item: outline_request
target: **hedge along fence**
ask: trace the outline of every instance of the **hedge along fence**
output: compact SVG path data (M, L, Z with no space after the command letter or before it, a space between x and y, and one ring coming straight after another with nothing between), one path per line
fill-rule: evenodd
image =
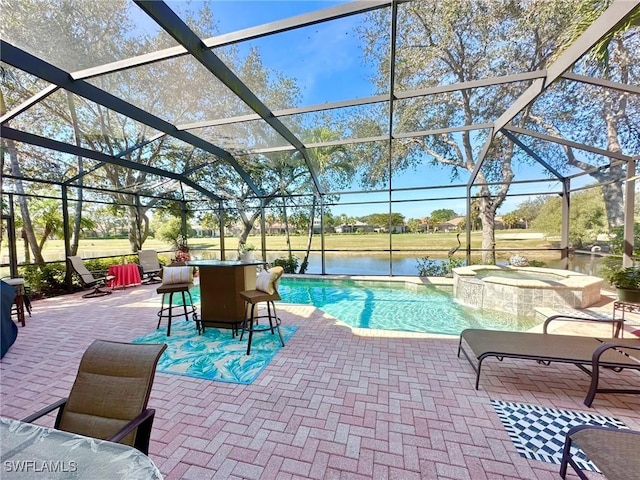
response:
M19 276L24 278L26 287L30 288L30 294L32 298L50 297L68 293L65 279L67 266L65 261L58 261L56 262L48 262L44 264L30 264L18 266L18 270ZM103 272L105 273L102 275L94 273L94 277L106 275L108 267L117 263L138 263L138 254L130 254L82 260L90 272ZM72 277L72 284L73 292L84 289L83 285L75 274Z

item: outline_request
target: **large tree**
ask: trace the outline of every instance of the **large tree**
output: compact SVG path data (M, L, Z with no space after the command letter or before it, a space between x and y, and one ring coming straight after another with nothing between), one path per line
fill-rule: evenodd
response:
M12 127L105 153L141 165L139 170L79 158L70 159L60 154L7 141L12 174L19 176L34 171L47 172L50 180L63 181L76 176L79 183L112 190L111 201L122 206L129 223L129 240L133 251L139 250L149 234L149 209L162 206L162 201L151 196L164 192L176 199L182 198L184 193L177 182L154 176L144 169L148 166L186 174L235 204L254 194L247 191L238 175L220 158L165 135L104 107L67 92L58 91L14 119ZM158 50L174 43L163 30L150 34L138 27L131 16L137 10L124 0L96 4L66 0L27 0L3 13L3 23L9 38L21 46L30 46L45 59L70 72ZM89 82L114 95L176 125L248 113L248 107L192 57L183 56L162 62L152 63L91 78ZM259 97L266 99L274 109L294 105L297 89L293 81L263 67L259 53L255 48L241 55L237 47L230 46L215 51ZM241 154L248 148L270 146L260 142L261 131L250 122L202 129L193 132L210 142ZM10 109L47 86L44 82L9 67L8 81L3 81L0 100ZM216 21L205 3L196 13L188 13L190 26L197 31L217 32ZM30 245L38 262L41 257L30 220L27 201L20 195L22 214ZM266 192L274 192L273 175L263 175L260 168L248 169L257 183L264 184ZM69 192L76 205L75 223L79 224L81 211L88 194L72 188ZM238 161L251 168L257 156L245 155ZM22 182L18 181L18 193L28 193ZM74 245L77 245L78 229L74 227ZM93 199L108 200L103 193L98 198L94 193ZM39 43L38 38L46 38L51 41ZM245 139L246 143L239 144L237 139Z
M561 80L536 102L531 110L529 127L554 136L568 138L586 145L632 156L638 155L640 151L640 104L638 96L627 91L568 80ZM636 8L635 12L612 33L597 44L593 50L571 68L575 73L612 81L624 85L637 85L640 81L640 8ZM556 161L561 169L564 164L585 171L601 185L605 203L608 225L610 229L623 225L623 181L626 165L608 157L566 146L550 146L538 141L531 141L531 147L545 152L549 158ZM563 35L561 49L559 53L585 31L591 21L598 17L610 4L611 0L584 0L579 7L579 16L586 21L574 23ZM610 168L598 168L611 163Z
M578 193L573 196L570 221L571 228L569 234L569 240L574 248L582 248L596 241L598 235L606 232L606 218L601 188L592 188ZM548 235L559 236L561 232L562 218L562 203L560 197L554 196L546 199L541 206L538 216L532 221L532 227Z
M437 2L417 1L399 5L395 91L414 90L445 84L465 82L542 69L547 65L547 59L558 47L560 34L573 20L578 0L560 0L540 2L530 2L491 0L444 0ZM395 105L395 133L435 129L449 126L488 123L499 117L527 86L525 81L402 100ZM487 132L460 132L394 141L393 147L392 170L406 169L425 161L450 170L452 178L475 169ZM514 174L511 164L515 156L521 154L504 137L498 136L489 150L485 165L477 177L477 183L502 182L499 186L482 185L476 188L483 231L483 263L494 263L494 219L497 210L503 202ZM383 34L388 28L388 15L383 12L370 13L371 22L362 32L367 47L366 56L376 67L379 74L375 79L381 93L388 92L389 52L389 36ZM371 148L370 156L377 165L371 169L372 175L366 180L373 184L384 181L388 156L386 150ZM526 122L528 111L515 120L521 127ZM371 136L375 122L365 120Z

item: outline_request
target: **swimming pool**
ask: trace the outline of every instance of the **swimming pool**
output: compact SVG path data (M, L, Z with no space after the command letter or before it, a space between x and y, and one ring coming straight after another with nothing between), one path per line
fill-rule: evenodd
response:
M352 327L360 328L457 335L466 328L478 328L512 330L526 330L538 323L533 319L519 319L514 316L503 313L483 311L460 305L453 300L452 294L430 286L416 285L406 289L403 282L377 282L345 280L283 278L278 289L284 303L303 304L313 305ZM199 302L199 290L193 300Z

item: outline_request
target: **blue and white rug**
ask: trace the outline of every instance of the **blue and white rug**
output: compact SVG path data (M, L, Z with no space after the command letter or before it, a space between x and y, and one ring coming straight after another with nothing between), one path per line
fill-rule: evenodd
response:
M157 372L182 375L209 380L243 384L251 384L267 366L281 348L277 332L273 335L268 331L254 334L251 346L251 354L246 356L247 342L247 333L240 342L239 335L232 339L231 330L207 327L203 335L198 335L193 321L178 320L172 323L171 336L166 337L166 325L131 342L136 343L165 343L169 346L162 355L158 363ZM293 326L280 326L285 345L299 327Z
M621 421L616 418L587 413L542 407L531 405L491 400L491 402L520 455L526 458L560 465L566 434L573 426L586 424L597 425L619 428L627 428ZM595 472L599 470L589 461L584 453L575 447L572 447L573 458L581 469Z

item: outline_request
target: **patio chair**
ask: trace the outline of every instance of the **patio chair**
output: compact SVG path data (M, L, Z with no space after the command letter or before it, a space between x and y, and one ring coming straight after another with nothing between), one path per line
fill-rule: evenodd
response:
M111 294L113 292L109 291L101 290L100 287L105 286L108 280L116 277L112 276L106 275L104 271L98 272L99 271L92 272L87 269L80 257L76 256L68 256L68 264L77 275L84 286L95 289L93 291L82 296L84 298L93 298ZM94 273L103 275L98 277L94 277Z
M274 301L279 301L281 298L277 290L277 285L284 271L282 267L277 266L267 270L263 270L258 276L256 280L256 290L239 291L239 295L245 302L245 317L240 338L242 340L244 333L248 331L248 342L246 355L249 355L254 332L258 332L270 330L272 335L274 334L274 326L277 331L281 345L284 347L284 341L280 329L280 325L281 321L277 314ZM267 315L256 315L256 305L261 302L265 302L267 307ZM266 318L270 325L258 326L257 324L259 318Z
M162 279L159 275L162 269L162 266L159 261L157 252L154 250L138 250L140 275L143 280L142 284L148 284L161 283Z
M598 468L607 479L626 480L636 480L640 471L640 456L638 452L640 448L640 432L631 430L591 425L580 425L571 428L567 434L561 462L560 473L561 478L566 478L567 466L571 465L578 476L583 480L588 480L587 476L582 472L577 464L573 459L570 451L573 444L580 448Z
M501 362L504 358L529 359L548 366L551 362L572 363L591 376L591 383L584 402L586 406L590 407L597 393L617 393L640 394L640 389L602 388L598 387L601 368L609 368L620 371L626 368L640 371L640 338L619 339L615 338L597 338L581 336L549 334L545 332L551 318L545 322L544 333L517 332L476 329L466 329L460 334L458 357L462 351L476 373L475 389L478 389L482 363L487 357L497 357ZM470 349L471 355L463 346L463 340ZM473 363L472 356L477 360L477 366Z
M68 398L60 400L21 421L30 423L58 408L54 428L82 435L132 446L148 455L150 434L156 410L147 408L148 401L154 378L157 363L163 351L167 348L167 344L135 344L96 340L86 350L81 360L76 378Z
M158 294L162 294L161 307L157 313L158 319L158 323L157 328L159 328L163 319L167 319L167 337L170 337L172 319L178 317L184 316L187 321L191 314L195 324L199 335L201 332L201 323L198 319L196 308L191 295L190 289L193 285L193 272L192 268L183 264L183 262L177 262L166 266L163 270L162 284L156 290ZM180 304L174 302L174 294L180 293L182 300ZM180 307L182 307L182 312L180 312Z

